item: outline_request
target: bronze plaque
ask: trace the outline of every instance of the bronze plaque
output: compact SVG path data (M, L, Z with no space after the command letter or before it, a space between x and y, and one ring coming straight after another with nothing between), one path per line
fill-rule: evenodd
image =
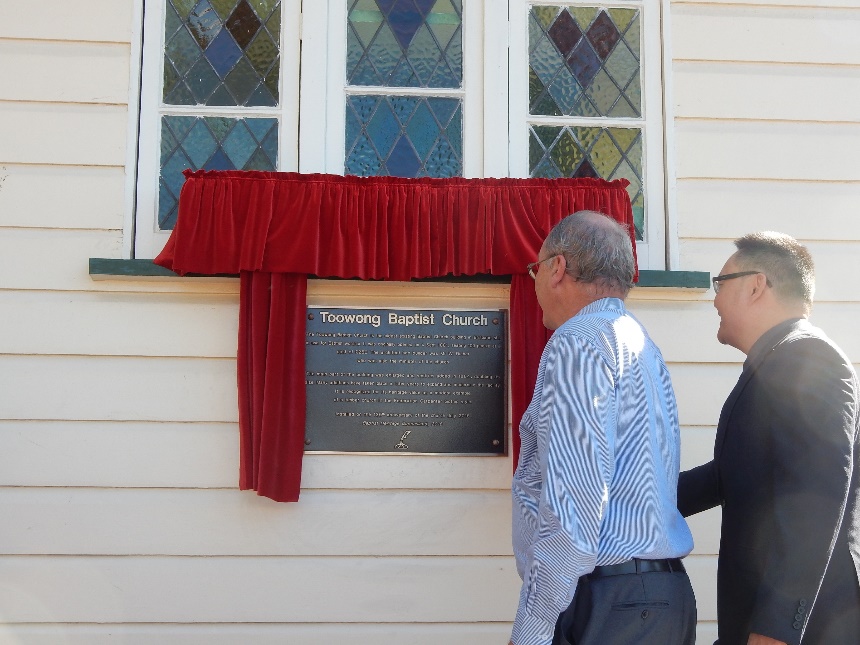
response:
M501 310L429 310L308 308L306 331L306 390L307 394L306 449L310 451L397 453L506 454L505 312Z

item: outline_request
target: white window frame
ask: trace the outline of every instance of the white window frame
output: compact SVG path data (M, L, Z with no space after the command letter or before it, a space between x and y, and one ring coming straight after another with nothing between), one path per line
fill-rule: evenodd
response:
M669 125L664 92L664 58L665 40L663 36L666 0L613 0L608 2L591 0L509 0L510 41L510 176L515 177L528 177L529 141L527 124L568 125L575 123L606 127L635 125L643 129L643 182L646 200L644 241L637 242L637 252L640 268L659 269L666 267L667 215L669 211L667 204L666 132L671 128L664 126L664 118ZM642 18L641 30L642 38L641 58L642 98L643 119L582 118L560 117L537 117L528 115L528 17L531 6L571 6L576 4L588 6L640 8Z
M162 103L162 85L164 57L164 14L165 0L136 0L143 8L143 33L138 154L138 170L134 224L134 256L140 258L154 258L166 244L170 231L158 230L157 214L160 166L160 146L161 120L162 115L269 117L279 119L278 169L285 171L298 170L298 91L301 21L301 0L281 0L281 31L279 107L241 107L167 106Z
M462 25L463 47L463 87L455 89L438 89L346 86L346 36L348 0L312 0L314 11L308 11L309 1L305 0L305 11L303 19L302 66L300 95L301 129L299 137L299 171L304 172L323 172L343 175L345 159L345 120L347 95L386 95L441 96L463 99L463 177L484 177L486 172L484 158L492 159L495 152L493 143L485 142L486 123L499 118L486 113L485 88L507 80L505 65L486 66L483 51L485 39L495 31L506 46L507 36L506 22L495 15L488 16L490 0L465 0L463 8ZM325 79L321 79L320 68L326 69Z
M164 0L136 0L136 9L143 14L142 55L139 61L141 82L139 123L130 124L131 140L138 142L137 179L129 178L135 198L132 237L134 258L152 258L164 247L170 232L157 230L157 207L160 164L160 121L163 114L278 117L279 121L279 170L344 174L345 110L347 94L401 94L463 97L463 177L528 177L528 122L560 124L549 118L528 116L528 13L530 5L570 5L572 1L521 0L463 0L463 88L455 90L347 87L345 76L347 14L348 0L282 0L280 106L273 108L211 108L192 106L164 106L161 101ZM674 179L670 87L667 24L669 0L622 0L615 2L582 1L586 6L639 6L642 10L643 57L642 80L646 202L646 241L636 244L641 269L677 268L676 228L674 217ZM600 119L600 125L616 125L612 120Z

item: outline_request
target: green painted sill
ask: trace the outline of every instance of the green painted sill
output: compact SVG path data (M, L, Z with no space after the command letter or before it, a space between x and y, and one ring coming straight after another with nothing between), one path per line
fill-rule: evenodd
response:
M156 265L150 259L136 259L132 260L101 258L89 258L89 273L92 279L153 278L179 278L174 272ZM677 271L641 270L637 287L664 288L674 288L706 290L710 287L710 273L695 271ZM494 276L483 275L438 278L431 281L481 282L506 282L510 279L505 276ZM221 275L216 277L239 277L237 276ZM191 277L214 277L212 276L187 276Z

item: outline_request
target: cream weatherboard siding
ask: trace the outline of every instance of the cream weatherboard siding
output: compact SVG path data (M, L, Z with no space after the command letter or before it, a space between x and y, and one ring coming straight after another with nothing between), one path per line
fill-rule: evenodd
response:
M125 163L134 141L128 139L129 64L135 30L133 0L46 1L35 12L10 0L0 2L0 326L0 645L41 645L290 643L316 645L340 640L377 645L449 643L499 645L508 637L519 588L509 540L511 459L474 457L307 455L300 503L280 504L237 489L238 452L235 374L238 284L231 279L92 280L87 269L88 257L123 258L128 202ZM813 319L860 362L856 323L860 312L860 130L860 5L857 0L742 4L674 2L669 11L672 83L677 269L717 272L732 249L731 239L751 230L781 229L808 242L818 264L819 288ZM629 302L664 351L678 393L685 468L709 459L719 408L740 372L741 354L714 341L717 321L710 290L640 289ZM506 286L397 285L317 282L310 287L310 305L506 307ZM699 602L699 642L715 638L715 577L720 513L713 511L692 519L697 550L687 561Z

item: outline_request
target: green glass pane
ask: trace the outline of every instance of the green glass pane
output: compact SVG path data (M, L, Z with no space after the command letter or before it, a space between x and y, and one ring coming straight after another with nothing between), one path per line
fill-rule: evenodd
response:
M607 11L615 24L621 32L624 32L638 14L637 9L613 8L608 8Z
M561 129L561 127L555 126L534 126L533 131L543 145L543 147L547 149L551 148Z
M228 17L235 7L237 0L210 0L210 3L222 21Z
M579 27L585 32L597 16L601 8L595 7L569 6L568 10L574 18Z
M609 111L608 116L618 118L635 118L639 116L639 112L634 108L624 96L622 96Z
M357 0L348 5L347 20L348 31L346 76L350 85L377 85L391 87L440 87L453 88L462 86L462 53L461 10L460 3L454 0L421 1Z
M252 93L259 83L261 79L246 58L238 62L234 68L227 76L225 83L231 94L235 99L237 105L246 105Z
M585 150L590 149L593 144L601 134L603 132L602 128L596 127L575 126L570 129L573 135L580 143Z
M597 73L588 89L587 87L586 93L600 115L607 115L619 97L621 92L617 86L603 69Z
M549 28L552 23L559 12L559 7L543 6L536 6L532 8L531 13L534 16L538 23L544 30Z
M589 156L591 164L600 177L609 178L622 159L622 155L617 146L608 133L605 130L597 139L589 151Z
M249 3L259 17L264 21L276 7L279 6L279 0L249 0Z
M182 20L187 19L197 2L197 0L168 0L170 4L174 7L177 13Z
M633 106L637 108L637 110L641 115L641 86L640 75L637 71L637 73L624 90L624 94Z
M279 53L277 45L267 33L261 32L258 36L251 44L246 51L246 55L252 66L259 76L264 76L269 70L274 62L278 60Z
M529 166L530 176L540 161L543 159L545 152L544 148L533 131L531 131L529 135Z
M641 48L640 17L638 12L636 18L633 20L623 36L623 40L628 45L635 56L639 59L641 59Z
M639 70L639 62L634 56L626 44L622 40L615 48L607 59L605 65L605 70L617 84L621 88L626 87Z
M550 153L553 161L563 176L568 177L572 176L583 160L585 156L569 130L565 130L554 145Z

